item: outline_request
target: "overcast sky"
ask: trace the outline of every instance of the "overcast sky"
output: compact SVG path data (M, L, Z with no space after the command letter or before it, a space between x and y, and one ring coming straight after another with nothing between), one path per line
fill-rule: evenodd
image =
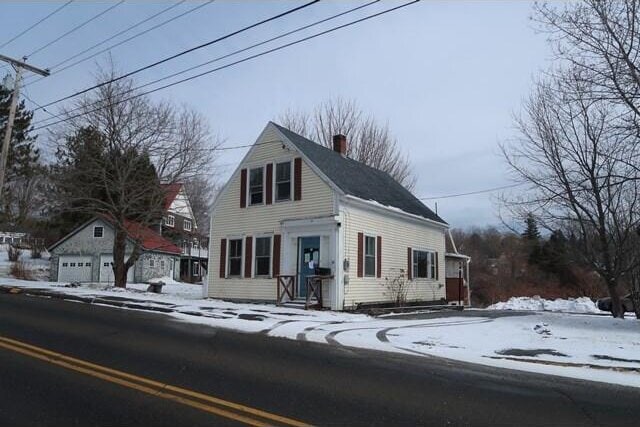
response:
M155 99L168 99L189 105L207 115L213 129L231 145L251 144L268 121L277 118L285 109L309 109L332 96L356 100L363 110L388 123L403 150L409 152L418 180L415 193L419 198L471 192L510 184L506 169L498 153L497 143L514 136L512 117L530 91L533 79L550 64L550 51L543 35L536 33L529 20L532 10L529 2L440 2L424 1L384 16L153 94ZM121 71L130 71L293 7L293 2L242 2L216 1L109 51ZM136 75L137 82L144 83L364 3L324 1L274 22ZM166 8L173 3L126 2L30 57L31 64L47 68ZM116 3L73 3L23 36L0 49L1 54L17 57L29 54ZM478 195L425 201L432 208L437 200L439 214L454 227L482 226L499 223L493 201L497 193L486 193ZM41 105L92 84L97 64L106 62L107 53L26 87L26 94ZM3 24L0 28L0 46L64 3L10 4L3 2L0 7ZM380 2L354 13L245 54L249 55L402 3ZM201 4L188 1L86 54L81 58ZM244 154L244 149L224 152L218 161L227 178ZM243 55L209 66L204 70L241 58ZM36 121L49 116L39 111Z

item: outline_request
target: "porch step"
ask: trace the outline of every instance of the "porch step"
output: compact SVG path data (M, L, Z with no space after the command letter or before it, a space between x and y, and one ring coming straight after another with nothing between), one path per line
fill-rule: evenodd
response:
M301 298L296 298L296 299L282 303L280 306L283 307L305 309L306 300ZM316 304L317 300L315 299L311 299L310 302L312 304Z

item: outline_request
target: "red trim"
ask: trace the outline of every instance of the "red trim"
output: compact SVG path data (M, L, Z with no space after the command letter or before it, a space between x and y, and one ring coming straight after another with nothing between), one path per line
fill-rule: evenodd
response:
M364 235L361 231L357 235L357 277L363 277L363 251L364 239Z
M267 205L272 204L272 199L273 199L272 195L273 187L273 165L272 163L268 163L266 167L266 203Z
M252 252L253 240L252 236L247 236L245 239L245 278L251 278L252 274Z
M381 258L382 252L381 250L382 242L381 236L377 236L377 261L376 259L377 265L377 277L381 279L382 273L382 262Z
M220 262L219 277L221 278L225 278L226 276L226 263L227 243L227 239L221 239L220 252Z
M241 171L240 192L240 208L244 208L246 207L247 181L247 169L242 169Z
M412 249L413 248L409 247L407 249L407 276L408 280L412 280L412 270L413 266L412 265Z
M302 158L295 158L294 161L294 200L296 201L301 200L302 196Z
M272 274L274 277L280 275L280 263L281 241L281 235L275 234L273 237L273 247L272 270Z

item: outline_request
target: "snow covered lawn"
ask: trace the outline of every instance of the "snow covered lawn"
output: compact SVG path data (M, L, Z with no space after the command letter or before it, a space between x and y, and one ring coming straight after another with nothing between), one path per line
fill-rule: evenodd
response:
M98 304L113 301L132 301L136 308L162 308L170 316L180 321L292 339L325 343L332 345L358 347L430 357L435 356L492 366L640 387L640 322L632 318L622 320L600 315L553 312L517 312L498 310L467 310L463 312L442 312L394 316L370 317L365 315L324 311L306 311L265 304L239 304L217 300L201 298L202 289L200 285L177 284L165 285L162 294L145 293L147 285L134 284L123 290L97 285L70 287L64 283L32 282L0 278L0 286L39 289L64 295L88 297ZM587 302L575 300L576 308ZM565 309L572 308L571 303L556 303L566 305Z
M42 251L41 258L35 259L31 259L31 251L26 249L21 249L19 260L31 274L34 280L49 280L49 253L45 250ZM13 262L9 261L7 252L8 246L7 244L0 244L0 277L9 277Z

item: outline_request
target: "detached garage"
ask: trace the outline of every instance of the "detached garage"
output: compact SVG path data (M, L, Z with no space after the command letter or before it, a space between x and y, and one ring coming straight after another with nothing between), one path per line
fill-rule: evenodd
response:
M62 255L58 261L58 280L65 282L90 282L92 277L92 258L88 256L76 256Z
M50 280L61 282L75 282L114 283L113 265L113 252L114 229L112 224L104 218L94 218L74 230L49 248L51 268ZM128 222L126 226L129 237L126 250L128 257L133 251L135 241L140 242L143 251L134 266L128 270L127 282L146 282L152 278L171 277L176 280L180 277L179 264L179 259L181 252L179 248L153 230L133 222Z

